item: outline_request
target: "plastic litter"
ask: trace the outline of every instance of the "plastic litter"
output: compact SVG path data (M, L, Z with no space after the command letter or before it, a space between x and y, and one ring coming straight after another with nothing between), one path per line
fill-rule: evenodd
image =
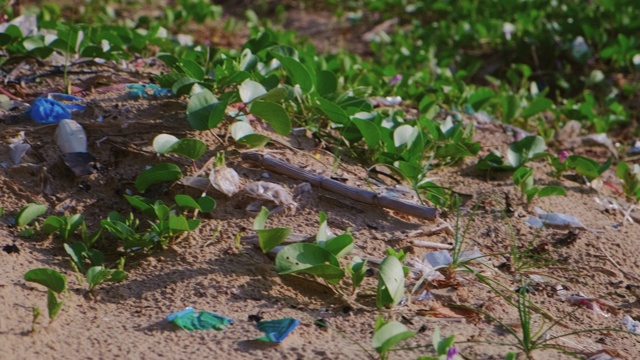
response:
M74 120L64 119L59 124L54 135L58 148L61 150L64 163L73 171L76 176L90 175L96 172L95 164L96 160L94 156L87 152L87 137L83 127Z
M60 122L55 132L55 137L57 145L63 154L78 152L87 153L87 136L82 126L74 120L68 119L62 119Z
M70 95L62 94L50 94L45 98L38 98L32 105L29 114L33 120L40 124L54 124L59 122L62 120L71 118L71 111L78 110L86 110L85 106L78 104L64 104L55 99L57 98L64 101L80 101L82 98Z
M11 151L10 154L10 158L13 163L17 165L21 163L22 158L31 147L29 144L25 143L26 139L25 132L21 131L17 137L10 140L11 144L9 146Z
M234 322L232 319L213 313L202 311L196 312L192 307L188 307L181 311L173 313L167 316L167 321L171 322L183 329L191 331L198 330L224 330L229 325Z
M640 334L640 321L637 321L628 315L626 315L622 318L621 322L623 326L624 326L626 330L635 334Z
M299 320L291 318L282 318L284 319L271 320L258 322L257 325L258 329L266 334L262 337L255 339L263 341L279 343L283 341L297 326L300 322Z
M293 199L292 195L283 187L277 184L263 181L259 181L248 184L244 189L247 194L251 197L262 200L272 201L278 205L281 206L296 208L297 204Z
M585 229L585 227L580 221L577 217L569 215L558 213L547 213L540 209L536 207L535 210L538 214L538 217L530 217L525 221L529 226L537 228L541 228L545 226L558 229Z
M597 314L608 318L611 314L607 310L611 310L615 311L615 305L608 302L600 299L587 297L581 294L575 295L569 295L566 290L561 289L557 292L558 294L557 299L569 302L575 305L582 306L592 311Z
M156 84L128 84L124 86L128 89L128 97L131 99L154 98L161 98L166 97L174 95L173 94L172 90L168 88L163 88Z
M214 188L230 197L237 193L240 189L240 178L236 171L223 165L223 166L211 170L209 178L210 182Z

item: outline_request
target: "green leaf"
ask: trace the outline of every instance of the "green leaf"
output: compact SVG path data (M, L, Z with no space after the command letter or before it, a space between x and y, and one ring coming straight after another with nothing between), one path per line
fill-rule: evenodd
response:
M52 269L44 268L39 268L30 270L26 274L25 272L24 278L26 281L33 282L40 284L57 293L60 293L65 290L66 286L66 277L57 271Z
M41 229L45 234L50 235L59 230L64 226L64 221L60 218L56 216L52 215L47 217L43 224Z
M142 193L145 192L148 187L163 182L170 182L179 180L182 176L181 170L177 165L170 163L163 163L156 165L149 169L144 171L137 176L135 180L135 185L138 191Z
M168 134L158 134L154 139L152 143L152 147L157 153L162 155L170 152L170 147L180 140L178 138L172 135Z
M405 291L404 286L404 274L401 262L394 256L387 256L380 265L379 270L379 278L376 301L378 308L388 307L392 307L401 301Z
M25 226L32 222L36 218L44 214L47 210L47 206L45 205L33 203L29 203L20 210L16 216L16 225L19 227Z
M190 77L182 75L179 79L174 82L171 87L172 92L178 96L187 95L190 93L194 86L200 82L196 79Z
M244 136L236 141L239 144L247 146L251 148L260 148L266 145L272 139L267 136L259 134L250 134L245 136Z
M167 152L179 154L187 157L192 160L196 160L206 152L207 148L205 143L197 139L187 138L183 138L172 144Z
M520 104L518 98L514 95L505 95L502 100L502 121L505 123L511 123L517 115L520 109Z
M187 118L192 128L196 130L206 130L210 129L210 118L214 112L219 111L217 108L219 106L218 100L212 92L207 89L202 89L200 92L190 97L187 107ZM226 103L220 105L226 107Z
M263 101L254 101L250 106L250 113L264 120L280 135L288 135L291 131L292 124L288 114L281 105Z
M176 205L177 205L181 208L194 209L201 210L200 206L191 196L183 194L177 194L174 199L175 199Z
M247 79L241 83L238 89L241 100L246 104L249 103L257 98L267 94L267 91L262 84L249 79Z
M323 97L334 93L337 91L338 83L336 76L334 73L327 70L323 70L318 72L316 80L316 89L319 95Z
M124 197L129 203L129 204L143 213L148 216L155 216L155 212L152 205L153 205L150 200L145 198L141 196L130 196L125 194Z
M406 144L409 148L417 137L419 133L419 129L413 126L405 124L400 126L395 129L393 134L394 142L395 146L398 147L402 146Z
M287 89L283 87L276 87L269 91L265 94L259 97L259 100L263 101L272 102L278 102L283 100L287 97L288 93Z
M181 215L180 216L170 215L169 218L169 228L173 231L191 231L193 225L189 223L185 217Z
M176 64L183 70L185 74L199 81L201 81L204 79L205 73L204 69L196 62L192 60L188 59L183 59Z
M75 242L71 244L67 243L63 244L65 250L70 257L75 266L80 273L84 273L85 269L84 265L85 261L84 260L87 254L88 249L83 243L79 242Z
M566 195L566 193L565 189L559 186L547 186L542 188L537 192L537 196L540 198L551 196L562 196Z
M415 336L416 332L408 329L406 326L399 322L391 321L381 326L374 334L372 341L372 345L377 352L381 354L385 353L391 349L397 344L403 341L411 338Z
M490 100L495 96L495 92L491 89L486 87L482 87L477 90L470 96L468 101L475 111L479 110Z
M125 280L127 276L127 273L123 270L118 269L116 270L110 270L111 272L110 276L107 280L107 281L112 282L120 282Z
M290 57L280 56L276 56L286 71L287 75L290 75L293 84L291 85L298 84L305 93L309 93L313 88L313 81L311 76L309 72L305 66L298 61Z
M346 112L341 107L334 103L330 101L320 97L317 99L320 108L330 120L337 124L346 125L350 122L350 120Z
M345 256L353 250L353 239L351 235L347 233L343 234L325 241L322 247L330 252L338 258Z
M278 252L276 259L276 271L280 274L288 274L300 272L315 275L323 278L327 281L331 283L337 284L345 275L336 257L328 251L314 244L302 243L295 243L287 246Z
M351 265L347 269L351 277L353 287L356 288L361 284L364 279L366 275L367 268L366 264L366 260L362 260L360 257L355 256L352 261Z
M53 321L61 309L63 305L63 302L58 300L55 293L50 289L48 289L47 294L47 308L48 310L49 318Z
M260 211L254 220L253 227L254 230L261 230L265 229L266 222L269 216L269 211L266 207L262 206Z
M365 120L357 118L352 118L352 122L354 123L361 133L367 145L370 149L378 149L381 138L381 133L378 125L373 122L369 120Z
M250 71L254 69L258 63L259 62L259 58L257 56L253 55L251 50L247 48L242 51L240 58L239 70L244 71Z
M515 168L519 167L527 162L536 158L540 155L542 155L547 148L546 144L543 138L539 136L528 136L515 143L510 145L506 156L507 164Z
M87 281L89 285L90 290L103 282L111 275L111 271L101 266L93 266L87 270L87 272L85 276Z
M253 134L254 130L252 126L248 123L244 121L236 121L230 127L229 131L233 139L237 141L241 139L246 136Z
M256 230L259 240L259 245L262 251L266 254L281 243L288 237L291 232L291 228L276 228L268 229Z
M544 111L551 109L553 106L553 101L547 98L541 97L537 97L523 112L523 117L528 118Z
M209 196L204 196L198 197L197 202L200 207L200 210L204 213L208 213L212 211L216 208L216 201L212 198Z

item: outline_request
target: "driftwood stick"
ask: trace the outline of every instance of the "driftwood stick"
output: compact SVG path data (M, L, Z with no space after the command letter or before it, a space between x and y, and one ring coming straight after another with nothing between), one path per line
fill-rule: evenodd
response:
M253 152L246 152L241 155L242 159L245 161L257 164L267 170L290 177L291 178L308 182L312 185L350 199L370 205L377 205L385 208L428 220L435 220L437 212L435 208L428 207L395 198L384 196L374 192L353 187L323 176L315 174L285 162L266 155Z

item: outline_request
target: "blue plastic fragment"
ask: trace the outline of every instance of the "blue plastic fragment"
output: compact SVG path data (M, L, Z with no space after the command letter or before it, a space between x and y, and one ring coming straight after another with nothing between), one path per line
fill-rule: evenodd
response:
M31 105L30 117L39 124L50 124L57 123L64 119L69 119L71 115L68 109L64 105L57 101L46 98L39 98Z
M75 96L63 94L51 94L46 98L39 98L32 104L30 112L30 117L39 124L51 124L58 123L62 120L71 118L71 114L70 111L79 110L84 110L87 108L83 105L77 104L64 104L54 99L57 98L64 101L78 101L83 100L82 98Z
M264 336L257 339L263 341L280 343L293 331L300 322L299 320L291 318L284 318L284 319L261 321L256 324L259 330L265 333Z

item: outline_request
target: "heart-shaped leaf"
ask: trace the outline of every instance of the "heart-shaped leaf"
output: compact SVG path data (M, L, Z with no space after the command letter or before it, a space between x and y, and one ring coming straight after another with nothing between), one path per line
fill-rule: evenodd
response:
M394 256L387 256L380 265L379 270L379 278L376 301L379 308L386 307L390 307L395 305L401 301L405 291L404 286L404 274L401 262Z
M30 270L26 274L25 272L24 278L26 281L33 282L40 284L57 293L60 293L65 290L66 286L66 277L57 271L52 269L44 268L39 268Z
M245 103L249 103L255 99L266 94L267 94L267 90L259 83L249 79L247 79L241 83L238 89L241 100Z
M280 244L288 237L291 232L291 228L275 228L259 230L256 230L259 240L259 245L261 249L264 253L267 253Z
M170 182L179 180L182 176L181 170L177 165L170 163L163 163L156 165L149 169L144 171L137 176L135 180L135 185L138 191L142 193L145 192L148 187L163 182Z
M372 341L373 348L379 353L385 353L397 344L416 335L416 332L408 329L403 323L392 321L383 325L375 331Z
M300 272L319 276L332 283L337 283L345 276L344 272L340 267L339 263L336 257L328 251L314 244L302 243L295 243L287 246L279 251L276 257L276 269L279 274L288 274Z
M280 135L287 135L291 132L292 124L288 114L281 105L269 102L261 101L254 101L250 107L250 113L264 120Z

